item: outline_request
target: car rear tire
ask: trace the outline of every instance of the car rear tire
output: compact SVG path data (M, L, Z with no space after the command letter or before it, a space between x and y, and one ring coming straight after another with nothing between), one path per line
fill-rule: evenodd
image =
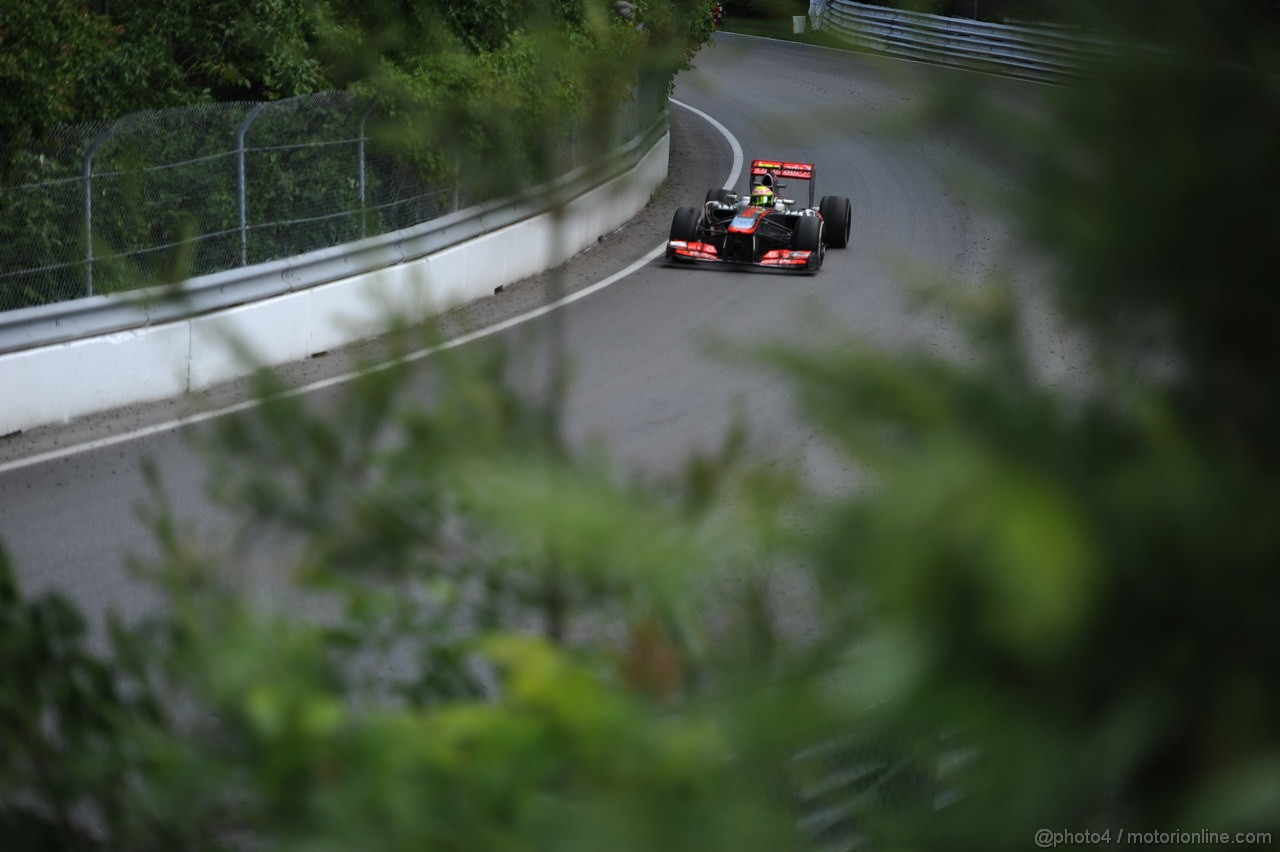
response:
M670 240L689 241L695 241L697 237L697 229L699 217L699 213L694 207L681 207L674 214L671 226L670 235Z
M707 191L704 203L713 201L724 204L732 204L734 200L733 193L727 189L721 188L712 188Z
M816 271L821 267L823 259L823 221L817 217L807 216L799 219L793 237L793 250L812 252L808 267L809 271Z
M844 248L848 246L851 230L851 206L850 201L847 197L827 196L821 199L819 206L819 213L825 221L825 231L827 243L831 248Z

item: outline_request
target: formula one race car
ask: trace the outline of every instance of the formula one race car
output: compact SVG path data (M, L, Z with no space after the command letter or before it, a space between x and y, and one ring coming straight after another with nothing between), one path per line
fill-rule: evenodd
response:
M702 209L684 206L675 212L666 251L668 262L695 261L744 264L815 273L821 266L827 249L847 247L851 228L851 209L848 197L826 196L814 207L815 165L771 160L754 160L748 178L748 194L740 195L719 187L708 191ZM808 207L798 207L794 200L781 197L777 191L787 188L781 179L796 179L808 182Z

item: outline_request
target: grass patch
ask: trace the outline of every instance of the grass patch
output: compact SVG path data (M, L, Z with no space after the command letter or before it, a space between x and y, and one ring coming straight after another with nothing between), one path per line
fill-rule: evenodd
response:
M726 15L721 31L739 34L772 38L806 44L849 50L855 49L831 34L813 31L807 18L805 32L798 34L793 32L793 23L790 16L782 18L752 18Z

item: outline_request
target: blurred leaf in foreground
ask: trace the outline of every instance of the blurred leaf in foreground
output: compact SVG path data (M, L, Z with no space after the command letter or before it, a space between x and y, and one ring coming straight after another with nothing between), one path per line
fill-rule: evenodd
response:
M1027 192L1017 214L1056 268L1051 284L1092 345L1092 379L1066 391L1040 383L1012 291L952 306L972 335L973 358L960 365L921 353L893 356L842 341L828 348L769 347L764 361L793 381L807 417L867 476L861 488L816 495L782 465L746 462L741 434L676 477L639 479L563 441L555 399L512 389L505 361L486 351L441 353L425 391L402 369L374 373L345 390L336 419L317 419L286 399L221 427L219 493L253 531L283 530L304 540L296 566L303 589L285 612L245 598L220 560L194 547L157 492L154 520L163 556L154 571L172 605L145 625L119 631L109 663L84 658L72 615L25 602L9 583L1 599L7 665L54 699L41 705L13 687L3 701L14 720L4 761L6 826L49 846L138 848L761 849L863 844L880 849L1028 849L1036 830L1276 831L1280 804L1280 643L1273 611L1280 598L1275 353L1260 344L1273 295L1274 242L1262 237L1276 216L1274 129L1280 120L1268 43L1221 15L1211 31L1170 14L1159 51L1128 51L1103 83L1047 93L1051 116L1027 148L1002 140ZM82 688L133 689L83 712ZM38 762L41 750L75 745L67 760Z

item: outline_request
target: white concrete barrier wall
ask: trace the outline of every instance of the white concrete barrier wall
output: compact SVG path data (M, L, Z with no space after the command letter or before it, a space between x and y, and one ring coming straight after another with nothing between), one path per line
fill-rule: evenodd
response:
M258 366L277 366L383 333L388 317L396 315L415 323L462 303L491 295L495 289L558 265L635 216L666 177L670 137L666 134L632 169L579 196L567 205L558 235L547 212L430 255L343 280L187 320L0 355L0 436L123 406L175 397L248 375Z

